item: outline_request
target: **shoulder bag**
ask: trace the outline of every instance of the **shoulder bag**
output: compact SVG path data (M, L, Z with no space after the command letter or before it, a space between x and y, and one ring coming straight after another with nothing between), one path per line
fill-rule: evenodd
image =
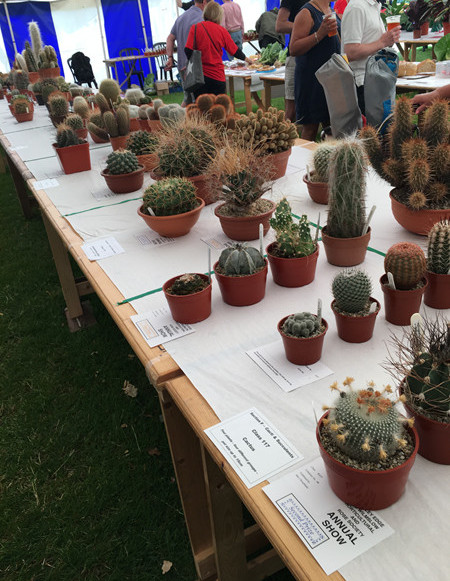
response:
M196 49L196 33L197 23L194 30L194 37L193 52L187 63L186 74L184 85L185 90L189 92L193 92L201 88L205 84L201 57L202 57L201 51Z

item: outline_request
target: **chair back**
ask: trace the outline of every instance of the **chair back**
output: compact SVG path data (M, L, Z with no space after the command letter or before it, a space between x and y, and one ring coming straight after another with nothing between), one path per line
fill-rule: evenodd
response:
M163 75L166 80L167 78L167 74L164 68L167 64L168 58L167 54L163 54L155 57L156 62L159 69L161 78ZM166 42L160 42L153 45L152 49L156 51L161 50L166 50ZM177 61L173 58L173 64L175 68L177 65ZM170 70L170 76L172 79L172 73Z
M123 69L126 76L131 72L132 74L137 73L143 73L142 64L138 58L137 60L129 61L126 60L122 61ZM136 48L127 48L119 50L119 57L136 56L141 54L140 50Z

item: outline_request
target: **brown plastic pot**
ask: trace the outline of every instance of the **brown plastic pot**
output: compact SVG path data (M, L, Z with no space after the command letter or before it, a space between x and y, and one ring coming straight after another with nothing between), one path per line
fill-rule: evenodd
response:
M289 158L291 154L291 147L288 150L277 153L271 154L264 156L265 162L273 167L270 177L273 181L282 177L286 174L286 172Z
M148 172L152 172L157 166L159 162L159 158L157 154L154 153L150 154L136 155L140 164L144 167L144 171Z
M182 275L178 275L165 282L162 288L169 306L173 319L177 322L185 324L193 324L205 320L211 313L211 292L212 284L201 291L188 295L173 295L167 292L167 289L171 287L176 279ZM203 274L199 274L204 280L208 281L208 277Z
M81 139L87 140L88 131L87 128L82 128L80 129L75 130L76 135Z
M110 190L115 193L120 194L129 193L138 190L142 187L144 179L144 169L141 165L138 169L133 172L125 174L110 174L107 168L100 173L104 178Z
M32 111L28 112L30 113L18 113L14 114L14 116L16 119L18 123L26 122L28 121L32 121L33 119L34 112Z
M112 137L110 137L110 141L113 151L115 151L119 149L123 149L126 147L126 143L128 139L129 135L128 134L124 136Z
M393 215L397 222L405 229L416 234L423 235L427 235L429 231L435 223L446 219L450 220L450 208L444 209L431 209L413 210L407 207L406 205L399 202L392 196L392 190L390 194L391 202L391 207Z
M139 125L140 130L149 132L151 131L150 128L148 119L138 119Z
M53 67L51 68L43 68L39 69L39 75L41 79L52 78L56 78L60 76L60 67Z
M450 308L450 274L438 274L428 271L427 270L426 275L428 282L424 295L424 302L426 305L436 309L446 309Z
M70 174L91 170L91 164L89 146L88 142L86 141L81 144L58 148L55 142L53 145L62 168L65 174Z
M241 241L246 241L257 240L259 237L259 224L263 223L263 234L265 235L268 231L270 226L269 221L276 207L275 203L271 201L270 202L272 206L268 211L263 214L252 216L223 216L219 214L220 209L226 204L222 204L215 208L214 213L219 218L223 232L232 240Z
M370 297L370 303L377 303L377 310L374 312L364 316L354 316L346 315L335 310L335 300L332 301L331 307L335 316L338 335L342 340L351 343L362 343L368 341L372 337L376 319L381 307L380 303L375 299Z
M149 118L148 123L148 127L150 128L150 132L155 132L162 131L163 127L161 121L159 120L150 120Z
M420 288L412 290L407 290L391 289L388 285L387 275L385 273L380 279L381 287L384 294L385 317L387 321L393 324L401 326L406 326L410 325L410 319L413 314L419 312L423 294L428 283L425 277L421 281L425 284Z
M213 194L209 186L207 178L203 175L199 175L185 178L194 184L196 188L196 195L204 200L206 205L212 204L218 200L217 196Z
M28 73L29 83L32 84L37 83L40 79L40 77L39 72L37 72L29 71Z
M364 261L371 234L371 228L369 228L367 233L362 236L350 238L339 238L331 237L326 234L326 225L322 230L322 240L325 250L328 262L333 265L346 267L358 265Z
M326 412L319 420L316 430L316 436L321 456L324 462L330 487L339 499L348 504L364 510L378 510L386 508L395 503L403 494L409 474L416 457L419 445L419 438L415 427L407 428L414 441L414 449L410 457L401 465L387 470L373 471L359 470L343 464L334 458L322 445L320 436L323 420L330 412Z
M303 177L303 181L306 185L310 196L312 200L316 203L325 205L328 204L329 193L328 182L316 182L308 180L306 173ZM315 172L311 172L312 175Z
M213 268L224 302L233 306L247 306L258 303L264 298L268 268L266 259L264 268L257 272L251 275L241 276L227 276L217 272L218 261L215 263Z
M205 205L204 201L197 197L198 204L197 208L185 213L169 216L152 216L146 212L142 212L142 206L137 210L138 214L152 230L163 236L170 237L179 237L188 234L191 229L199 219L200 213Z
M421 38L421 28L417 28L419 29L413 29L413 39L417 39Z
M422 23L421 28L421 36L425 36L429 34L429 21Z
M282 331L282 327L289 315L280 320L277 327L282 339L287 359L292 363L298 365L309 365L315 363L320 360L322 352L325 335L328 329L328 325L325 319L322 318L322 323L326 329L321 333L313 337L305 338L300 338L288 336Z
M140 130L139 118L130 118L129 123L130 121L130 132L134 132Z
M272 253L276 245L275 241L269 245L266 250L274 282L278 285L291 288L304 286L309 284L314 280L317 261L319 253L319 246L317 246L316 251L310 255L304 257L284 258L276 256Z

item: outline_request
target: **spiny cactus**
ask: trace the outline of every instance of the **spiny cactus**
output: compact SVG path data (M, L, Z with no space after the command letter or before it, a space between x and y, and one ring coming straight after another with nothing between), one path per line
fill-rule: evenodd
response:
M31 42L32 49L36 63L38 63L39 55L43 47L42 39L39 27L37 22L29 22L28 25L28 30Z
M41 81L41 92L44 103L48 103L49 96L53 93L59 90L58 89L56 82L52 79L46 79Z
M128 107L126 106L119 106L116 111L116 117L119 136L124 136L129 134L130 130L130 125Z
M97 106L99 107L100 111L102 114L108 111L112 111L112 105L111 107L109 103L105 96L101 93L97 93L94 97L94 101Z
M311 178L313 182L327 183L329 179L329 168L330 160L331 156L335 149L335 145L326 143L322 143L315 150L313 156L314 173Z
M328 216L326 229L329 236L337 238L351 238L361 236L366 219L365 203L366 187L367 161L361 141L348 139L337 144L330 161L329 178L330 187Z
M351 313L353 314L366 312L370 304L370 295L372 291L372 283L368 275L363 271L356 269L347 269L338 273L334 278L332 284L332 293L336 302L335 304L337 308L345 313Z
M20 100L15 103L14 104L14 110L15 114L23 114L30 113L30 103L26 100Z
M13 73L13 81L15 86L19 91L23 91L27 90L29 83L29 79L28 75L26 71L20 71L14 70Z
M427 268L431 272L438 274L450 274L450 220L444 220L437 223L431 228L428 234Z
M52 46L48 45L40 50L38 58L38 65L39 69L55 68L58 67L58 61L57 56L55 50Z
M87 125L87 128L90 133L105 141L109 141L109 134L104 128L100 127L95 123L91 121L89 121Z
M425 116L422 132L424 138L430 147L435 147L441 143L448 144L449 139L448 104L442 101L434 103L434 106L427 109Z
M104 79L100 84L99 89L99 93L103 95L107 102L109 107L112 108L113 103L115 103L120 94L120 88L117 82L113 79Z
M59 90L66 93L70 91L70 86L68 82L61 76L60 76L55 79L57 83Z
M73 108L74 112L78 114L82 119L87 119L89 116L89 107L87 102L84 97L80 96L75 96L73 102Z
M103 119L105 126L106 130L110 137L114 138L119 136L118 124L116 118L116 117L112 111L106 111L103 115Z
M70 114L65 120L65 124L75 131L79 130L84 128L83 119L77 114Z
M138 118L141 119L145 119L143 120L150 118L147 116L147 112L149 108L150 110L150 106L146 105L141 105L139 108L138 114Z
M126 149L133 152L136 155L144 155L154 153L158 145L159 141L158 136L154 133L150 133L146 131L138 131L130 134L126 143Z
M168 104L160 107L158 111L159 117L162 124L167 127L181 122L184 120L186 114L184 109L180 105L176 104Z
M220 273L226 276L242 276L254 274L258 270L264 267L266 263L264 258L258 250L244 244L236 243L221 252L218 263Z
M198 274L194 273L187 273L177 278L172 285L168 290L171 294L178 295L186 295L193 294L205 289L208 285L208 282Z
M280 257L286 258L307 256L315 252L316 246L311 237L309 222L306 215L302 215L297 224L294 222L290 205L285 197L277 205L274 216L270 220L270 226L275 230L276 234L277 250Z
M301 312L289 316L285 321L282 328L283 333L289 336L300 338L306 338L313 337L320 334L322 330L320 322L317 316L308 312Z
M64 96L60 95L50 96L48 101L49 105L51 114L56 117L63 117L67 115L69 110L69 106L67 101Z
M403 242L392 245L387 252L384 261L385 272L391 272L397 289L402 290L407 290L412 289L420 282L424 275L426 268L426 260L423 250L417 245L413 243Z
M383 391L376 390L372 381L366 389L352 390L353 378L347 377L343 384L349 387L349 391L339 389L336 381L332 384L331 389L339 391L339 396L329 411L328 418L323 419L323 428L332 439L334 443L345 455L354 460L365 462L375 462L387 460L391 456L399 449L406 447L407 443L404 424L412 424L412 420L407 420L396 410L394 401L386 397L385 393L391 393L391 386L386 386Z
M188 212L194 209L198 206L198 201L196 197L196 188L190 181L184 178L178 178L166 178L156 182L148 187L145 191L143 197L143 209L151 208L153 212L156 216L168 216L180 214Z
M83 143L83 140L79 139L74 130L67 125L63 124L58 126L56 137L56 144L58 148L66 147Z
M134 153L127 150L118 150L114 151L108 155L106 162L109 173L114 175L130 173L136 171L139 167L139 163L137 158Z
M129 88L125 93L125 98L130 102L128 103L135 105L139 105L141 102L141 98L142 100L145 96L145 95L141 89L136 87L132 87L134 88Z
M28 73L28 68L23 54L17 53L15 59L16 57L17 68L21 70L23 72Z

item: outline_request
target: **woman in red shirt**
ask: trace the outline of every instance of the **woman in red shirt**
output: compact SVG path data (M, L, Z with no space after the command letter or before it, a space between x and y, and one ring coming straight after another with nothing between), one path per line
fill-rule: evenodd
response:
M218 95L226 92L226 81L222 56L222 52L224 48L230 54L239 59L250 63L251 62L233 41L228 31L219 24L223 18L223 10L221 6L215 2L209 2L206 6L203 12L204 21L191 27L185 47L185 52L189 60L194 48L202 52L202 62L205 85L193 93L196 99L200 94L209 93ZM194 45L194 36L195 38L195 48Z

